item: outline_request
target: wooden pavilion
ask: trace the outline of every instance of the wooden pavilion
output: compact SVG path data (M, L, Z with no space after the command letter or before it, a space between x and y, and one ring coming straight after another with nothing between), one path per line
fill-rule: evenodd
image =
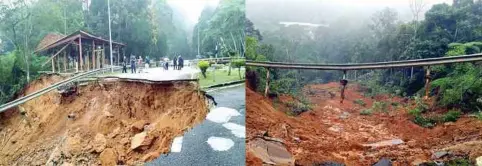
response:
M121 59L125 54L125 44L112 41L113 61L114 64L110 64L110 58L108 54L106 57L110 41L93 35L83 31L79 30L67 36L61 34L53 33L47 34L44 38L38 45L35 51L35 53L52 56L42 65L47 65L50 61L52 65L52 72L56 72L61 73L61 71L65 73L80 72L103 68L107 67L107 65L119 65Z

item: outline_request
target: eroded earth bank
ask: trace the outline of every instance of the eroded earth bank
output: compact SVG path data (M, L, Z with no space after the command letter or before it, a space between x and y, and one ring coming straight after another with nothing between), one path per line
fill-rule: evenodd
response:
M0 165L110 165L119 164L134 165L155 159L162 153L168 153L173 139L204 120L208 111L208 103L203 94L198 91L198 86L191 82L183 82L160 84L153 84L137 82L104 81L102 82L92 82L87 85L79 87L78 92L64 98L55 90L30 101L22 105L27 115L21 115L19 109L12 109L0 115ZM64 79L59 76L44 76L28 85L24 90L24 94L29 94Z

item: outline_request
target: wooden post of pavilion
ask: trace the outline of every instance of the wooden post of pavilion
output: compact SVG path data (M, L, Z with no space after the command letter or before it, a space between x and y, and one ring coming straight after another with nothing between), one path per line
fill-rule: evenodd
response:
M105 54L106 48L105 50L105 45L103 42L102 47L102 60L103 68L105 68L105 63L106 65L105 60Z
M119 63L120 61L120 55L119 46L117 46L117 65L121 64Z
M58 68L57 72L60 73L61 69L60 62L60 56L56 56L55 58L57 63L57 70Z
M64 50L63 53L63 62L64 72L67 72L67 61L66 54L66 50Z
M52 66L52 72L55 73L55 65L53 57L51 60Z
M80 70L83 71L83 63L82 48L82 44L81 35L79 38L79 51L80 65Z
M96 55L95 48L95 42L96 41L92 40L92 69L95 69L96 67L95 58L96 60L95 55Z
M90 57L89 50L87 49L85 58L86 70L87 71L91 70L90 69Z

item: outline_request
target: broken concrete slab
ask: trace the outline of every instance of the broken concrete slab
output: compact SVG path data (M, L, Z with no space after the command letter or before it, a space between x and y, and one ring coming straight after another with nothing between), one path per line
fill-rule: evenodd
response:
M136 150L134 149L139 149L141 147L145 147L150 146L154 139L154 137L150 136L148 136L147 132L143 132L136 134L131 140L131 149ZM143 150L145 150L144 148Z
M251 143L250 144L252 153L257 157L261 159L264 163L268 164L283 165L287 165L294 166L295 160L289 151L288 151L283 143L277 141L273 141L261 138L256 138L249 142Z
M432 155L433 160L434 159L438 159L443 157L449 154L449 152L445 151L436 151L438 152L434 152Z
M135 149L141 146L146 138L147 134L146 132L142 132L137 134L133 137L132 136L131 143L131 149Z

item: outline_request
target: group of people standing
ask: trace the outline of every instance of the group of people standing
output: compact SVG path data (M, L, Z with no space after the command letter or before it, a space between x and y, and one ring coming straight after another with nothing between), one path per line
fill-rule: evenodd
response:
M181 70L184 66L184 59L180 56L176 57L174 57L173 62L174 71L175 70Z
M123 58L122 65L123 66L122 73L127 73L127 68L128 62L130 62L131 69L131 73L137 73L137 72L141 73L142 71L142 65L144 65L144 68L148 69L149 68L150 60L148 56L145 57L145 63L140 55L137 59L134 55L133 56L132 54L129 61L125 55ZM178 57L174 57L173 62L173 66L174 70L181 70L184 66L184 59L180 56L176 56ZM169 65L168 60L167 58L164 58L164 62L165 61L163 66L165 70L168 70ZM136 72L136 68L139 68L138 72L137 70Z
M134 55L131 55L130 59L131 73L137 73L136 69L138 65L139 71L137 72L141 73L142 71L142 65L144 65L144 68L148 69L149 68L150 60L148 56L145 57L145 61L144 62L141 56L140 57L139 55L137 59ZM129 61L125 55L123 58L122 67L123 65L122 73L127 73L127 64Z

